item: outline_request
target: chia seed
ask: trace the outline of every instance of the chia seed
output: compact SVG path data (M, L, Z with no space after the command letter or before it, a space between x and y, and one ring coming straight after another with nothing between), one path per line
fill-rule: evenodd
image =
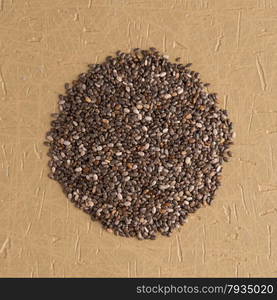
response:
M199 73L190 69L191 64L172 63L167 56L160 54L154 47L149 50L135 49L129 53L118 51L115 57L108 57L103 63L89 65L88 72L80 74L76 81L65 85L66 93L59 96L58 105L59 113L52 114L51 130L46 135L50 159L49 163L50 171L49 177L59 182L68 198L79 208L90 215L92 219L101 222L104 228L120 236L154 240L158 232L169 237L174 229L186 223L187 216L201 207L211 203L220 184L223 163L231 158L232 154L229 149L235 136L232 123L228 117L227 111L219 108L216 94L207 92L207 84L202 82Z

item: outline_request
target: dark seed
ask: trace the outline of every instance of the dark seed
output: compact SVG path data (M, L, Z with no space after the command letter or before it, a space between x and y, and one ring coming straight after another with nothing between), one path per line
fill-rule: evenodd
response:
M49 147L48 155L50 172L49 177L59 182L68 198L77 207L88 213L92 219L101 222L105 230L120 236L154 240L158 232L169 237L174 229L186 223L187 214L194 213L199 208L211 203L221 182L222 164L233 155L228 149L233 143L234 134L232 122L228 118L227 111L217 107L217 95L207 93L206 87L210 84L201 82L199 73L188 68L193 64L170 63L168 56L160 54L158 50L152 47L148 50L135 49L130 53L117 52L115 57L109 56L102 64L91 64L87 73L83 73L70 84L65 84L65 94L59 96L59 113L52 114L51 130L46 135L45 145Z

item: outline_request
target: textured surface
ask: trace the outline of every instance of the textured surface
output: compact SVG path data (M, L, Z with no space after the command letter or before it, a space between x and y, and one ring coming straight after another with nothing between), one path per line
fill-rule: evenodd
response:
M180 277L268 276L275 277L277 273L277 224L276 220L277 172L277 85L276 37L277 33L277 0L228 0L176 1L118 0L40 1L2 0L0 7L0 223L0 276L34 276L90 276L94 277L153 276ZM171 238L161 237L156 241L141 241L116 237L102 230L99 224L91 221L87 215L72 206L62 193L58 184L48 179L46 148L42 144L50 119L49 114L56 110L57 94L63 91L63 84L87 68L88 63L99 61L116 50L126 50L135 46L142 47L155 46L173 57L181 56L184 63L193 61L196 70L201 72L203 80L213 83L210 90L218 91L221 105L227 107L237 132L236 144L233 148L234 158L224 168L223 184L212 206L199 211Z

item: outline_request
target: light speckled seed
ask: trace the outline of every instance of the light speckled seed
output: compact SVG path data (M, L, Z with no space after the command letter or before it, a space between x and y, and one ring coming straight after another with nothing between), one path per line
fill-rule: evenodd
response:
M152 121L152 117L150 116L146 116L145 119L147 121Z
M146 126L142 126L142 130L144 131L148 131L148 128Z
M189 165L191 164L191 159L192 158L188 157L185 159L185 163Z
M144 150L148 150L150 146L150 144L148 143L144 145L143 148Z
M168 189L170 186L171 185L161 185L160 184L159 189L164 190Z
M139 114L139 110L135 107L134 106L133 111L135 114Z
M179 94L179 95L183 93L184 92L183 88L179 87L177 89L177 94Z

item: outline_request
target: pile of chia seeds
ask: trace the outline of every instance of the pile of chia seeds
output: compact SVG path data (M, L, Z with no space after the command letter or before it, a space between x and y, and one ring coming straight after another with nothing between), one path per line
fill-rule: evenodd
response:
M78 207L89 214L93 220L99 220L105 229L118 235L126 237L136 237L140 239L155 239L158 231L163 235L170 236L173 230L186 222L187 216L201 207L211 203L220 184L222 165L231 155L229 149L234 135L231 122L226 111L218 107L216 94L207 92L207 84L202 82L198 73L190 69L191 64L171 63L167 56L161 54L154 47L147 50L135 49L128 53L117 52L115 57L107 57L104 63L89 65L89 69L86 73L80 74L77 80L65 85L65 95L59 95L59 113L52 115L51 129L47 134L47 142L50 158L49 164L51 171L49 177L59 182L68 198Z

